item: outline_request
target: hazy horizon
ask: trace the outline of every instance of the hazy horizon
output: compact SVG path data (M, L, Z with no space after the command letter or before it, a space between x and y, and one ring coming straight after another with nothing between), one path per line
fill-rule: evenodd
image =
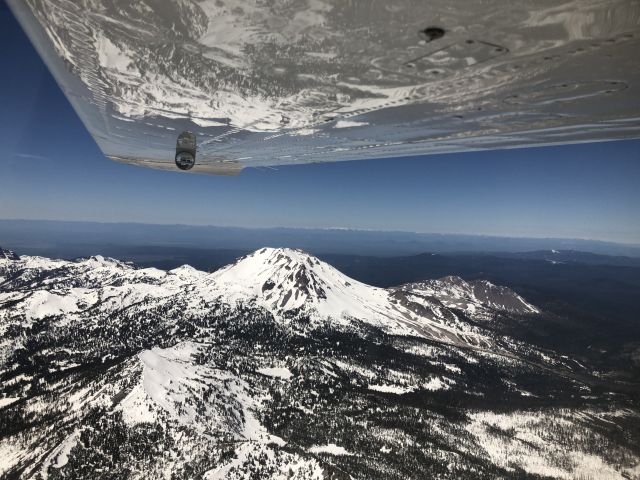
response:
M431 253L482 253L501 252L518 253L555 250L584 252L592 254L640 258L640 246L606 241L581 239L518 237L441 233L324 228L207 226L178 224L150 224L126 222L104 222L0 219L0 246L26 254L72 258L99 254L121 258L135 258L150 246L165 258L180 257L187 253L221 250L242 254L264 247L281 247L298 248L314 254L337 254L392 257Z
M21 218L1 217L0 222L8 221L23 222L42 222L88 224L111 225L129 225L152 226L209 228L255 230L266 230L337 231L369 232L374 233L393 233L444 236L483 237L505 239L540 240L580 241L605 243L640 248L640 240L636 242L613 241L601 238L575 237L567 237L536 235L527 236L521 235L504 235L492 233L481 233L446 231L435 231L393 230L368 228L327 226L310 227L286 225L254 226L210 224L159 222L119 221L101 221L81 219L68 220L60 219L28 218Z

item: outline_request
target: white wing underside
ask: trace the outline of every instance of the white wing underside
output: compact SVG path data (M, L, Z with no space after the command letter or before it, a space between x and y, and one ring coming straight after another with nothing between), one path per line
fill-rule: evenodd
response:
M640 2L633 0L543 0L434 1L308 0L289 2L214 0L9 0L9 5L105 155L117 161L177 171L174 161L176 138L182 131L194 131L198 140L197 160L192 172L234 174L247 167L339 161L640 137L640 71L637 54L640 49ZM421 33L430 26L436 34Z

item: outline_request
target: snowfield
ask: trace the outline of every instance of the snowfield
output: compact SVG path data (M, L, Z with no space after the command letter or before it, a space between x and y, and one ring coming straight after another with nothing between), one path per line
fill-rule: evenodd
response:
M590 365L502 334L493 319L498 314L510 320L534 319L540 310L506 287L449 277L384 289L359 282L300 250L263 248L211 274L185 266L168 271L137 266L100 256L70 261L16 255L0 250L0 477L24 480L109 478L185 480L194 478L235 480L252 479L456 480L482 478L639 479L638 405L630 394L589 373Z

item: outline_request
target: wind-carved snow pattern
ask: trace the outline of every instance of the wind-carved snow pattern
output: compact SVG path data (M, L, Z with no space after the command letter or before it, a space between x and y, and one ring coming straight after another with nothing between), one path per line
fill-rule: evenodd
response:
M250 396L249 387L242 379L227 372L193 364L193 357L198 351L198 344L187 343L168 349L155 349L142 351L138 356L143 366L141 380L121 402L118 409L122 411L124 420L129 423L157 422L159 416L182 425L192 426L204 432L212 432L219 431L233 434L235 441L250 440L265 443L282 443L281 439L268 434L251 412L257 407L255 400ZM198 401L212 397L223 400L215 403L206 403L204 407L198 407Z

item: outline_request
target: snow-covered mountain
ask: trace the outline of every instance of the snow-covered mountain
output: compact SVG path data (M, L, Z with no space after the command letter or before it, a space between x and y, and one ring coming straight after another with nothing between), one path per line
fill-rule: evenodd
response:
M391 334L420 336L431 339L471 345L486 345L490 341L486 334L455 314L454 308L462 309L473 318L477 313L484 316L501 311L523 314L536 313L537 309L507 288L494 286L487 282L468 283L453 277L388 290L369 286L348 277L329 265L302 251L290 249L263 248L211 274L185 266L167 272L152 268L140 269L117 260L96 256L71 262L26 256L10 262L3 269L5 294L0 298L14 302L14 307L0 314L4 316L22 312L27 319L38 319L48 316L64 316L62 321L67 322L73 317L82 317L88 309L109 312L122 308L137 309L150 302L179 303L191 314L204 314L210 304L251 305L265 310L281 321L301 314L319 323L329 323L335 327L350 327L355 320L369 324Z
M415 299L439 299L446 307L463 310L475 318L487 317L496 312L504 312L523 315L541 313L536 307L530 304L512 290L503 286L497 286L486 280L466 281L459 277L449 276L440 279L408 284L399 287L399 291Z
M634 446L635 436L610 436L601 426L624 430L638 418L636 406L623 392L612 393L584 366L567 357L529 345L501 333L495 318L533 318L542 312L511 290L485 281L468 282L454 276L381 290L350 278L318 259L299 250L263 248L211 274L185 266L164 272L98 256L70 261L15 255L3 250L0 259L0 472L1 478L276 478L281 479L334 478L638 478L640 454Z
M13 251L0 248L0 259L13 260L19 260L19 258Z

